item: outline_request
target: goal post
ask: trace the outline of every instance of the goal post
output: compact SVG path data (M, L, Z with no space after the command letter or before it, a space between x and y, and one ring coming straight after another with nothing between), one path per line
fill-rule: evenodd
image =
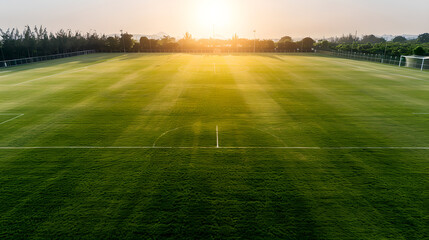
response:
M403 55L400 57L399 66L399 67L403 67L401 66L412 68L417 68L421 70L422 72L425 68L425 64L428 65L429 63L429 57L427 56L418 56L414 55L408 56Z

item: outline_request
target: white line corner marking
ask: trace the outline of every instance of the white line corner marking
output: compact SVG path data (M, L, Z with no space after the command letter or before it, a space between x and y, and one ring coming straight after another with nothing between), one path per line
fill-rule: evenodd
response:
M0 122L0 125L2 125L9 122L21 117L25 115L23 114L0 114L0 116L16 116L14 117L9 119L2 122Z

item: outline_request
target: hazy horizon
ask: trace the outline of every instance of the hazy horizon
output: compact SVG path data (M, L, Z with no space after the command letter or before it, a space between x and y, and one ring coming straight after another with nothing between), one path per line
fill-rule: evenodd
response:
M60 29L70 29L84 32L97 31L98 33L111 34L119 33L120 29L133 34L151 35L163 32L175 37L182 36L185 32L189 32L198 38L207 38L214 35L229 38L235 33L242 37L252 38L255 29L257 38L272 39L277 39L285 35L296 37L310 36L316 38L339 36L357 31L359 35L369 34L382 35L415 35L428 32L429 16L426 12L429 7L429 1L421 0L402 1L396 0L362 0L358 2L349 0L308 0L304 2L297 0L268 0L264 2L253 0L234 0L230 1L222 0L185 0L181 1L165 0L125 0L121 2L109 0L82 0L66 1L42 0L38 1L18 0L12 2L0 0L0 25L0 29L15 28L21 29L26 25L41 25L54 32Z

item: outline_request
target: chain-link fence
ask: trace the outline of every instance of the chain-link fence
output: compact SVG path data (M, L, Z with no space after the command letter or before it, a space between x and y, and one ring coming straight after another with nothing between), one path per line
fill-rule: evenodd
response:
M58 59L77 56L91 54L96 52L93 50L84 50L86 51L81 51L66 53L51 55L34 57L17 59L10 60L0 61L0 68L4 68L9 67L38 62L56 59Z
M402 57L394 56L389 56L381 54L373 54L353 52L337 51L320 51L319 53L325 54L337 57L364 61L375 62L385 64L395 65L399 67L407 67L419 69L424 70L429 70L429 60L417 59L408 59L403 56Z

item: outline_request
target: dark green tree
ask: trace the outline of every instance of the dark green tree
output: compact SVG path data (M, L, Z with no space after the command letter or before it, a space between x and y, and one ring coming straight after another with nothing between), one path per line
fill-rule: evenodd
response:
M280 51L292 52L296 52L298 47L296 43L294 42L290 36L285 36L281 38L277 44L277 49Z
M308 37L304 38L301 42L301 49L302 47L301 51L305 52L309 52L313 51L313 49L315 42L312 38Z
M427 55L426 54L426 52L423 47L420 46L416 47L413 51L414 55L423 56Z
M282 43L285 42L292 42L293 41L291 37L289 36L285 36L283 37L278 41Z
M139 41L140 45L140 51L146 52L150 50L150 41L147 37L143 36L145 37L141 37Z
M429 43L429 33L425 33L420 35L419 35L417 39L417 42L422 43Z
M105 44L109 52L119 52L121 48L120 38L117 36L113 36L115 37L108 37L106 40L106 44Z
M121 38L120 40L122 45L126 52L132 52L133 47L135 43L133 39L133 35L126 33L122 34L121 33Z
M341 37L337 39L336 40L337 43L341 43L342 44L346 43L351 44L359 40L357 36L350 34L346 35L344 35Z
M326 40L320 40L319 42L315 43L315 47L318 49L323 50L330 50L332 48L332 44L328 41Z
M403 43L407 41L407 39L405 37L401 36L396 36L392 41L392 42L399 43Z
M374 44L379 43L384 43L387 41L383 38L375 37L377 36L370 34L372 35L367 35L363 36L363 37L360 42L365 44L368 43Z

